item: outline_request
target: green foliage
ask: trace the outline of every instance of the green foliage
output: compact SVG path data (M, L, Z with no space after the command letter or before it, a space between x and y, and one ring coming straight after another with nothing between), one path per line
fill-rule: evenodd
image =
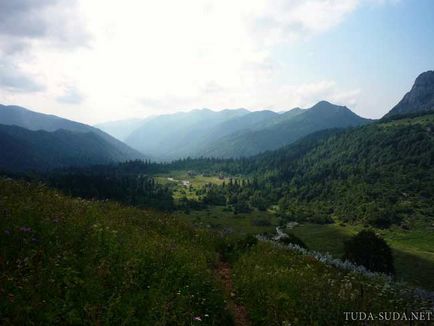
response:
M394 264L396 273L394 277L398 280L407 282L414 286L430 290L434 290L434 280L433 276L434 264L434 239L430 225L423 221L419 221L411 226L411 230L406 230L397 226L393 226L388 229L380 229L376 230L392 249L394 260ZM305 242L311 250L330 253L333 257L340 258L344 255L344 243L359 232L364 229L362 225L341 225L336 223L327 225L311 224L305 224L294 227L291 231Z
M285 322L302 325L311 324L327 324L331 319L342 325L343 311L412 311L423 308L425 303L415 300L410 290L386 282L380 278L369 278L325 265L313 258L301 256L293 252L275 247L267 243L261 243L253 236L222 238L216 238L212 233L198 229L194 230L176 219L158 212L125 207L112 202L93 202L65 197L41 185L0 179L0 230L2 234L0 240L0 323L5 324L96 324L195 325L198 316L204 325L232 325L232 320L227 311L221 287L217 284L211 268L219 256L235 264L232 275L238 301L244 304L254 324L263 325L281 324Z
M240 198L249 202L251 206L267 207L278 203L280 215L287 220L304 221L319 223L331 223L335 218L345 222L366 224L384 228L416 218L428 218L434 214L434 114L376 123L344 131L330 130L313 134L294 144L273 152L265 153L249 159L221 161L203 160L183 162L183 164L194 164L204 170L214 171L219 169L227 173L236 174L241 173L251 180L243 185L227 185L219 190L230 201L235 201Z
M218 250L220 255L223 260L232 262L239 258L239 257L247 252L258 243L257 238L250 234L244 236L233 236L225 238L224 241L220 241L220 245Z
M362 265L371 271L384 273L387 274L395 274L395 270L393 260L392 251L388 244L380 237L375 234L375 232L368 230L363 230L344 243L344 258L358 265Z
M284 237L281 237L279 240L280 243L288 245L289 244L293 244L298 246L302 248L308 249L308 248L304 242L299 238L293 234L292 233L288 233L286 235L288 236Z
M132 175L105 173L105 174L80 172L77 169L74 173L54 173L50 174L47 180L48 184L57 188L69 195L90 199L109 199L118 201L127 204L139 207L151 207L166 211L170 211L175 208L172 194L169 188L156 183L154 178L143 175Z
M43 130L34 131L26 129L13 125L9 126L0 124L0 151L2 154L0 157L0 169L11 171L47 171L52 169L70 166L85 166L95 164L107 164L132 159L142 158L144 156L124 144L99 130L88 126L89 130L85 132L60 129L51 132Z
M191 228L161 213L124 207L112 202L91 202L79 199L70 199L39 185L0 179L0 232L0 323L17 325L36 324L88 324L193 325L195 317L200 317L203 324L214 325L228 324L230 320L226 311L222 292L216 284L210 267L216 260L217 241L211 234Z
M411 296L411 291L399 285L387 282L381 277L369 278L353 272L345 272L326 265L308 256L302 256L294 252L278 248L268 243L260 243L245 254L234 264L234 284L241 301L247 307L253 325L346 325L344 311L368 311L374 314L383 311L419 311L426 303L420 302Z

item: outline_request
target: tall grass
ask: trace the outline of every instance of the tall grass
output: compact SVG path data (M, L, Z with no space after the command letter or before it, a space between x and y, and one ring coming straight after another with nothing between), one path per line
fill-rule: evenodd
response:
M127 208L111 202L92 202L64 197L42 186L0 179L0 324L92 324L189 325L198 323L210 325L230 324L221 289L215 283L211 268L216 258L215 249L215 239L207 233L193 229L161 213Z
M221 240L208 231L195 229L157 211L146 211L125 207L112 202L95 202L64 197L42 185L0 179L0 324L9 325L84 325L88 324L105 325L232 325L233 321L227 310L222 286L217 283L213 269L219 254L233 263L234 300L245 306L253 325L345 325L344 311L378 312L383 311L421 311L432 308L429 302L414 298L414 291L377 275L369 275L321 262L318 258L263 242L256 244L255 238Z
M260 242L257 246L241 257L234 266L234 283L241 300L246 306L255 325L334 325L342 325L346 323L344 312L369 312L376 313L386 311L424 311L432 308L431 303L415 297L414 291L401 285L392 283L383 277L372 275L364 275L357 271L353 272L328 265L311 256L307 256L295 251L290 251L267 242Z

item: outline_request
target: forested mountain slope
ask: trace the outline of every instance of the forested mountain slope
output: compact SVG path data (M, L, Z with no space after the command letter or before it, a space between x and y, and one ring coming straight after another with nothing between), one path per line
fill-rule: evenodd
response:
M373 123L369 125L343 131L333 130L320 132L274 152L268 152L252 158L238 161L216 162L215 169L221 168L229 173L244 173L258 180L244 190L252 195L256 190L270 204L279 202L280 209L291 218L318 221L327 221L333 216L344 221L362 221L379 226L387 226L393 223L410 223L413 218L432 218L434 211L434 113L417 117Z
M42 130L34 131L16 126L10 126L0 125L0 169L11 171L46 170L70 166L82 166L96 164L105 164L113 162L119 162L133 159L142 158L142 155L131 150L133 154L127 153L115 146L99 135L92 132L77 132L61 129L51 132Z
M256 130L248 130L229 135L213 143L202 154L202 156L209 157L220 157L227 158L251 156L269 150L273 150L293 142L309 134L320 130L334 128L343 128L362 125L370 122L370 120L360 117L355 114L346 107L334 105L325 101L321 101L311 108L306 110L295 110L296 114L292 114L288 119L284 119L275 124L267 125L263 128ZM282 115L291 114L292 111L290 111Z
M103 139L108 143L111 144L114 149L125 156L125 160L135 158L142 158L143 155L106 133L98 129L91 126L52 115L44 114L36 112L17 106L10 106L0 105L0 124L20 127L34 131L42 130L50 132L56 131L61 129L71 131L75 133L93 133Z

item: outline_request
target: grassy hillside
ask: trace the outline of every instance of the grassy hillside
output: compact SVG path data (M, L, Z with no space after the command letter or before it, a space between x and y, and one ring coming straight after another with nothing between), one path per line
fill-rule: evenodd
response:
M434 264L434 246L433 227L429 225L418 225L415 229L410 231L395 227L385 230L376 230L387 242L391 247L393 251L397 275L397 279L406 281L416 286L432 290L434 290L434 280L433 276ZM330 224L326 225L312 224L304 224L294 228L291 231L305 242L310 249L329 253L338 258L342 257L344 252L344 242L364 228L358 225L350 225Z
M0 324L98 324L191 325L196 317L200 317L204 324L215 325L229 324L222 292L216 283L210 268L216 259L214 238L206 233L194 230L160 213L129 208L107 202L92 202L64 197L40 185L21 183L0 179L0 210L3 215L0 221L0 316Z
M379 276L371 277L330 266L311 257L268 243L260 243L255 246L254 242L236 239L222 239L206 231L191 228L168 215L153 211L144 211L109 202L93 202L65 197L41 185L0 179L0 210L3 215L0 221L0 280L0 324L130 324L153 325L232 325L233 321L228 308L228 302L236 302L254 325L280 325L285 322L296 324L320 324L327 320L343 320L343 311L413 311L423 309L429 304L416 298L412 290L390 282ZM218 256L224 253L234 266L225 268L226 288L233 278L234 283L233 292L226 294L220 281L213 270L218 267Z
M417 306L422 307L425 303L412 301L408 296L410 292L404 287L386 282L380 277L369 277L354 272L340 270L320 262L309 256L304 256L296 252L277 247L269 243L261 243L235 262L234 268L234 284L242 301L246 306L254 325L349 325L355 323L345 320L344 311L364 311L371 312L375 315L381 311L414 311ZM384 321L369 321L369 325L384 325Z

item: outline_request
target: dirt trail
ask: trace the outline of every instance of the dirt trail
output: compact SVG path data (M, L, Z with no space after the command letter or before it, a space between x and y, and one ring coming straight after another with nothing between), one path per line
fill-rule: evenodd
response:
M227 304L228 308L234 316L234 322L236 326L247 326L251 325L248 315L247 310L244 306L236 302L236 295L234 291L232 279L232 270L230 264L226 262L220 261L219 262L216 269L217 276L221 282L224 286L227 298Z

